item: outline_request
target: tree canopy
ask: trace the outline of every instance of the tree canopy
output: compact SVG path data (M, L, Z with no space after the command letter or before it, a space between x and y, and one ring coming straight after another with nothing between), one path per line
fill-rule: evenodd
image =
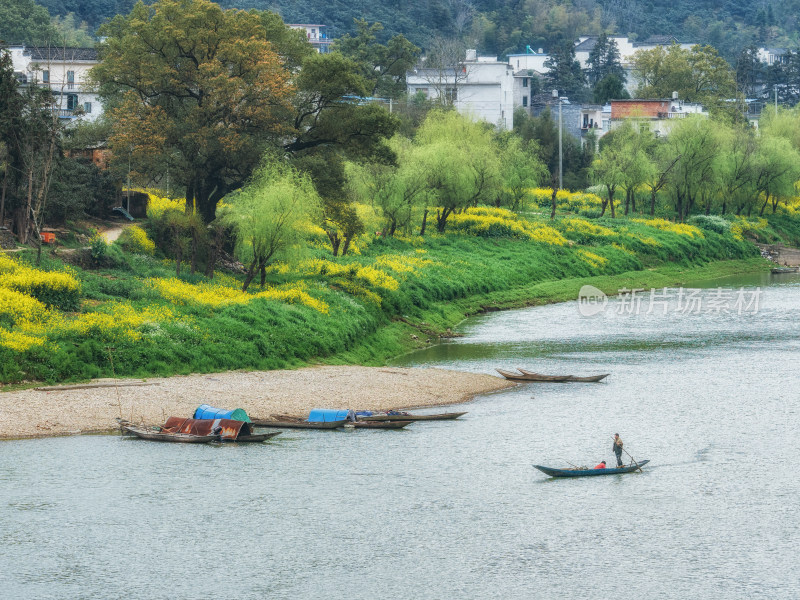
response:
M187 205L194 205L207 220L212 220L218 200L244 182L263 153L270 136L284 136L294 88L274 46L267 40L261 19L254 13L235 10L224 11L209 0L160 0L150 7L139 2L128 16L119 16L101 29L105 38L100 47L102 62L92 70L111 102L109 113L113 126L111 141L118 159L132 158L135 164L144 163L150 173L169 171L186 189Z

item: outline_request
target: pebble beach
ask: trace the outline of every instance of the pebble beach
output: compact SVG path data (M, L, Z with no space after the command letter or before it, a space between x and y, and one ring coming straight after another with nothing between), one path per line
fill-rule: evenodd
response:
M267 418L272 414L307 415L312 408L383 410L438 406L465 402L477 395L514 386L512 382L490 375L431 368L410 368L343 366L321 366L293 370L216 373L145 379L102 379L83 384L34 388L0 393L0 439L69 435L105 432L117 429L117 418L147 425L160 425L170 416L191 416L199 404L225 408L244 408L252 418Z

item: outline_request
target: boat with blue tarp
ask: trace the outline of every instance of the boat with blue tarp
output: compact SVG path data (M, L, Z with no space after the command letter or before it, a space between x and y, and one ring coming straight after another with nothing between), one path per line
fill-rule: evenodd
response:
M194 412L193 419L225 419L250 423L252 422L245 410L240 408L232 409L226 409L216 408L206 404L201 404Z
M581 477L620 474L630 473L639 470L643 466L650 462L649 460L643 460L630 465L624 465L623 467L596 469L585 467L566 469L552 468L539 465L532 465L537 469L549 476L554 477Z

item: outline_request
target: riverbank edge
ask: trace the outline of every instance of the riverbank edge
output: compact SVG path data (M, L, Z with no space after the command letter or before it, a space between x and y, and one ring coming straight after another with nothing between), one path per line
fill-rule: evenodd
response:
M465 319L478 314L576 300L582 285L592 285L611 297L623 290L673 287L731 276L768 272L775 264L760 257L745 259L715 261L702 265L685 266L677 265L662 265L652 268L615 274L551 280L438 303L427 309L417 318L395 317L392 322L380 328L350 350L319 360L319 364L382 366L405 354L434 345L442 339L459 336L451 330Z
M349 365L345 366L314 366L294 370L240 371L136 380L97 379L90 385L49 386L0 394L0 441L6 440L93 434L110 434L119 430L117 418L149 426L163 424L168 416L191 416L199 404L244 409L253 419L264 419L273 414L291 414L304 417L312 408L330 408L380 411L443 406L466 403L479 396L519 385L493 375L432 368L369 367Z

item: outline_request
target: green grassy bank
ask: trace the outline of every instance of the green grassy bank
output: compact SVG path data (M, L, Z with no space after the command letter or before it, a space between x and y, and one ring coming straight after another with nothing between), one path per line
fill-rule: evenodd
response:
M220 272L211 283L198 274L174 278L174 262L112 247L104 268L86 269L65 266L59 257L48 255L39 270L20 260L0 262L0 382L27 381L65 382L112 375L123 376L143 377L239 369L291 368L320 362L377 365L412 348L431 343L466 316L492 308L506 308L575 299L581 285L589 283L609 293L623 287L658 287L769 268L753 244L743 239L741 229L725 230L680 225L658 220L586 220L567 217L551 222L535 216L524 218L496 209L479 209L473 214L458 215L447 234L359 240L360 254L334 259L320 246L302 263L272 267L265 288L242 294L238 277ZM78 282L75 290L64 278Z

